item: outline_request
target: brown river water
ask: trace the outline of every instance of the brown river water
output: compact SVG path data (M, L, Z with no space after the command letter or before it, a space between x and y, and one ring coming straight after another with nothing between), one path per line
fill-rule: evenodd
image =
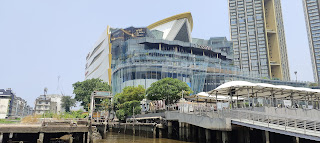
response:
M135 136L124 134L112 132L108 132L106 138L107 139L104 139L96 141L96 143L187 143L187 142L170 139L162 138L149 138L137 136ZM188 143L190 143L189 141Z

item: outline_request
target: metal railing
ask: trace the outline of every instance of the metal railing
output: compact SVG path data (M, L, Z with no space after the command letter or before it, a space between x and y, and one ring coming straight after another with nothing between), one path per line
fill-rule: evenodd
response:
M315 133L313 134L320 137L320 121L318 120L306 119L299 117L288 117L280 115L269 115L252 111L243 111L231 110L228 112L224 112L224 116L226 117L230 117L232 120L250 124L267 127L269 128L273 128L287 131L305 134Z
M253 125L265 127L275 129L291 132L303 134L316 136L320 137L320 119L306 118L302 117L290 116L271 114L273 115L267 114L264 112L252 111L248 110L252 108L248 108L246 111L244 108L240 110L234 109L227 109L217 110L211 107L206 105L196 104L180 104L179 111L180 113L193 114L200 116L207 116L213 118L229 118L233 121L235 121Z

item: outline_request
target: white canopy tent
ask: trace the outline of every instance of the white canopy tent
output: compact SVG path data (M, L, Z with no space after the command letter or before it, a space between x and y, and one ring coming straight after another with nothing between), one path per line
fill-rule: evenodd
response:
M211 91L208 92L209 94L219 96L224 95L222 96L227 96L231 97L229 99L236 97L238 99L242 97L253 98L270 98L274 100L276 99L291 100L306 100L310 101L311 100L312 102L317 100L319 103L320 91L320 90L316 89L305 88L299 87L294 87L282 85L275 85L263 83L252 83L244 81L232 81L221 85L215 89Z
M201 92L197 94L192 96L186 97L187 98L194 100L195 100L203 102L209 102L224 101L228 101L230 100L230 96L220 95L215 96L211 95L206 92ZM238 100L244 100L244 98L240 97L242 98L238 98ZM232 100L237 100L237 98L235 97L233 97Z
M276 94L276 98L284 98L288 96L292 96L297 99L305 96L309 96L311 95L316 96L320 96L320 90L316 89L305 88L299 87L294 87L282 85L275 85L263 83L252 83L244 81L232 81L221 85L215 89L211 91L207 92L213 95L217 93L219 94L217 95L226 95L230 96L230 92L234 92L239 96L247 96L249 92L250 97L251 96L255 96L262 97L270 96L272 94ZM293 94L295 95L290 95Z

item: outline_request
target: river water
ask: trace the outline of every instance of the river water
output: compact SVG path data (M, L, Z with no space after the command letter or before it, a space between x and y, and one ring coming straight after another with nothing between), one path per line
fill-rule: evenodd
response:
M162 138L149 138L137 136L135 136L124 134L112 132L108 132L106 138L107 139L104 139L96 141L96 143L187 143L187 142L170 139ZM188 143L190 143L189 141Z

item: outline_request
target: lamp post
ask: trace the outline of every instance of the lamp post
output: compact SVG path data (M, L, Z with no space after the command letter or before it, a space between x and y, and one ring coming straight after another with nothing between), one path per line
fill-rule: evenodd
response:
M294 73L296 77L296 83L297 81L297 71L294 71Z

